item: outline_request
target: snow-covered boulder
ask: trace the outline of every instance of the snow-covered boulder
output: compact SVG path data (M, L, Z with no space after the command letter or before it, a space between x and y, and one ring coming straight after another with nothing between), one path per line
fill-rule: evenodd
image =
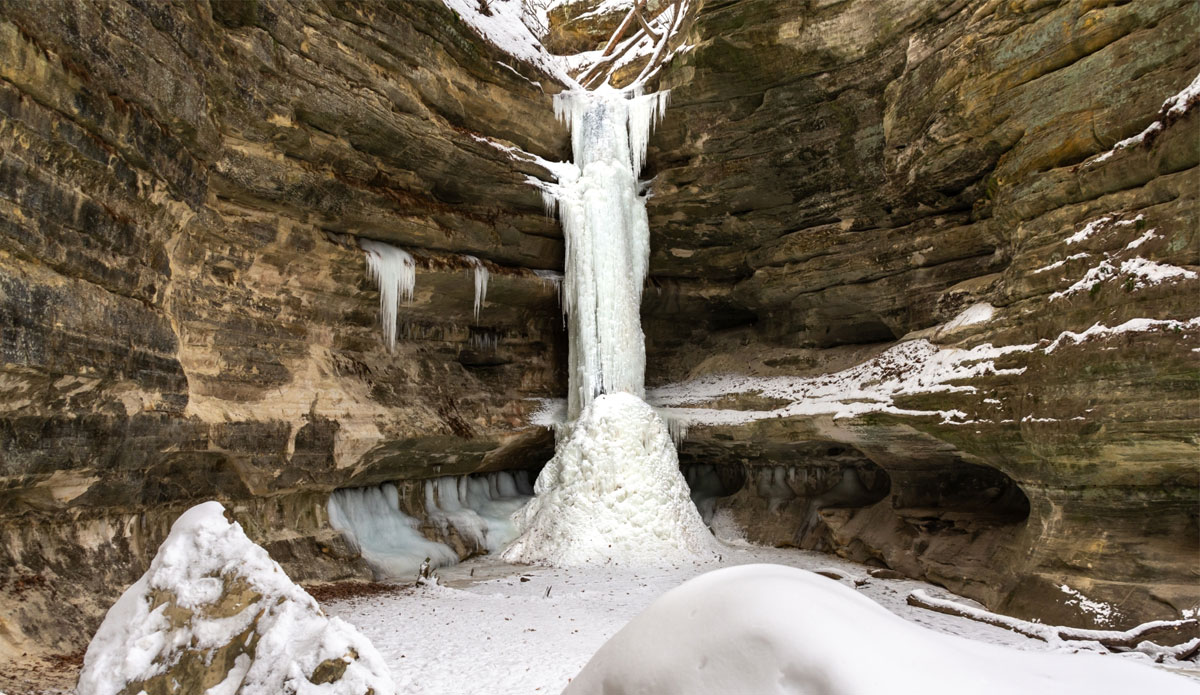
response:
M1089 695L1149 693L1160 695L1196 695L1200 688L1189 680L1114 656L1026 652L933 632L904 620L838 582L802 570L774 565L749 565L719 570L700 576L665 594L609 640L564 691L564 695L583 695L618 692L663 695L791 694L858 695L868 692L895 695Z
M208 502L189 509L176 520L147 572L112 606L88 648L78 686L78 695L195 693L209 695L391 695L396 689L386 666L371 643L343 620L326 617L314 599L290 580L264 549L250 541L239 524L227 521L220 503Z

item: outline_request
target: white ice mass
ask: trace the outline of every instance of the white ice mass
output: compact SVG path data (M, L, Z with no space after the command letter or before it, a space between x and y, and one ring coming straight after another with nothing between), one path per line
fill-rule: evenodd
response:
M693 502L679 466L674 444L664 424L646 403L629 393L610 393L597 397L561 440L554 457L543 470L535 487L535 497L516 519L521 536L504 551L503 558L512 562L568 566L609 561L642 564L682 561L699 556L711 555L713 540Z
M331 526L340 531L355 546L378 577L413 579L427 558L434 567L450 564L458 560L457 553L447 545L427 539L419 530L419 522L399 509L398 489L391 483L376 487L343 489L335 491L330 497L328 511Z
M1110 656L1026 652L935 632L908 622L839 582L806 571L777 565L746 565L707 573L666 593L609 640L564 691L564 695L599 695L603 693L653 693L657 695L726 695L730 693L855 695L881 692L893 695L1124 695L1153 692L1157 695L1195 694L1200 689L1187 679Z
M637 175L642 167L650 131L666 105L666 93L643 95L606 88L595 91L568 91L555 96L556 115L569 125L579 175L548 189L562 222L566 246L563 298L570 333L568 415L573 420L598 394L622 391L644 397L645 347L640 321L641 296L649 260L649 230L644 198L639 193Z
M381 486L337 490L331 495L328 505L331 526L340 531L357 548L379 578L412 580L427 559L433 568L458 562L459 556L449 545L427 538L420 530L420 522L402 511L399 506L399 491L395 485L385 484ZM532 492L527 471L499 472L477 476L443 477L426 481L424 489L425 513L430 524L446 534L452 529L477 549L493 552L502 548L517 535L511 516L527 502Z
M238 654L223 679L207 691L208 695L317 695L390 695L397 692L387 667L372 644L352 626L337 617L327 618L311 595L292 582L265 550L248 539L239 524L226 521L222 504L208 501L189 510L177 519L146 573L112 606L88 648L78 686L77 695L115 695L131 685L162 675L186 658L211 669L217 651L233 651ZM346 662L344 674L332 683L317 685L309 680L319 665L330 660ZM241 585L257 596L230 616L226 590Z
M643 164L650 133L667 103L666 93L648 95L603 88L596 91L569 91L555 96L556 115L570 126L578 175L565 176L545 191L562 219L566 248L563 306L568 318L569 352L568 423L560 429L556 453L538 478L534 499L516 519L520 536L502 555L508 561L563 566L614 561L621 563L669 562L710 553L713 541L690 498L670 434L655 412L644 401L645 346L640 321L641 296L649 259L649 227L637 176Z
M360 239L360 245L365 254L369 277L377 284L380 294L380 318L385 341L390 349L394 349L397 335L397 312L400 301L408 302L412 301L415 284L415 264L411 255L403 250L384 243L366 239Z

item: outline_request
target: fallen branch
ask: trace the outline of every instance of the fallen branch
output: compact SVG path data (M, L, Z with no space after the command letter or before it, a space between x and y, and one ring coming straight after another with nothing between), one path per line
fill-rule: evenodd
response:
M665 50L670 40L679 29L683 13L682 0L674 0L672 7L672 17L666 28L660 41L650 60L638 76L635 82L642 82L650 76L663 58Z
M611 66L619 62L632 48L638 44L645 33L640 29L632 35L631 39L625 43L621 50L609 57L603 58L595 63L582 74L578 80L581 85L590 88L592 82L598 77L608 78Z
M850 582L856 587L862 586L870 582L867 577L856 576L836 568L820 568L813 571L815 574L838 581L844 580Z
M650 36L655 43L661 39L660 35L656 32L653 29L643 16L640 11L636 13L636 17L644 32Z
M1132 650L1149 655L1157 663L1163 663L1166 658L1170 658L1179 661L1193 660L1200 652L1200 638L1194 638L1181 644L1169 647L1146 641L1140 643Z
M647 0L639 0L631 9L606 44L602 52L602 57L608 56L624 34L627 29L636 16L640 18L640 10L645 4Z
M934 598L923 590L919 589L909 593L907 604L940 613L969 619L1013 631L1026 636L1053 644L1075 641L1085 641L1096 642L1113 651L1136 649L1142 644L1153 644L1144 641L1151 635L1200 626L1200 622L1195 618L1151 621L1124 631L1085 629L1062 626L1043 625L979 609L950 600ZM1157 645L1158 649L1171 649ZM1193 648L1191 655L1196 654ZM1190 658L1189 656L1175 658Z

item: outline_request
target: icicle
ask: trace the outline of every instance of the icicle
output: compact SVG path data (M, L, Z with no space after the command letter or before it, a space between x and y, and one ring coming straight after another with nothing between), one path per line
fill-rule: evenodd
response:
M680 448L686 439L689 429L689 421L682 417L675 415L664 409L658 408L656 412L666 425L670 434L676 449Z
M369 276L378 286L380 294L380 318L385 341L391 351L395 348L397 332L397 310L400 301L411 302L413 297L415 282L415 266L412 256L403 250L384 243L366 239L360 239L360 245L365 254Z
M633 172L636 177L643 168L648 147L649 139L652 129L659 124L668 105L670 90L644 96L639 95L630 100L629 108L630 144Z
M559 298L560 307L564 306L563 287L563 282L564 278L563 274L550 270L542 270L538 269L533 271L541 280L545 284L552 286Z
M444 477L425 481L425 508L429 521L445 534L453 530L462 538L481 550L496 552L516 536L511 516L527 502L532 493L526 471L513 472L499 472L478 476Z
M482 352L493 352L497 349L500 339L500 335L498 331L485 328L471 327L468 339L468 345L471 349Z
M465 259L470 263L473 268L474 274L474 291L475 295L474 304L474 318L478 321L486 296L489 277L489 272L480 259L474 256L466 255Z

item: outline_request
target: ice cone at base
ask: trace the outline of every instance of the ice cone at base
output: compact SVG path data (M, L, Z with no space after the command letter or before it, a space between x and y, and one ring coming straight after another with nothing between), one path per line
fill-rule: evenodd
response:
M556 453L538 478L534 499L515 518L520 536L503 552L507 561L565 566L613 561L619 563L678 562L712 554L715 543L690 497L669 431L650 406L631 394L615 393L597 396L561 440Z

